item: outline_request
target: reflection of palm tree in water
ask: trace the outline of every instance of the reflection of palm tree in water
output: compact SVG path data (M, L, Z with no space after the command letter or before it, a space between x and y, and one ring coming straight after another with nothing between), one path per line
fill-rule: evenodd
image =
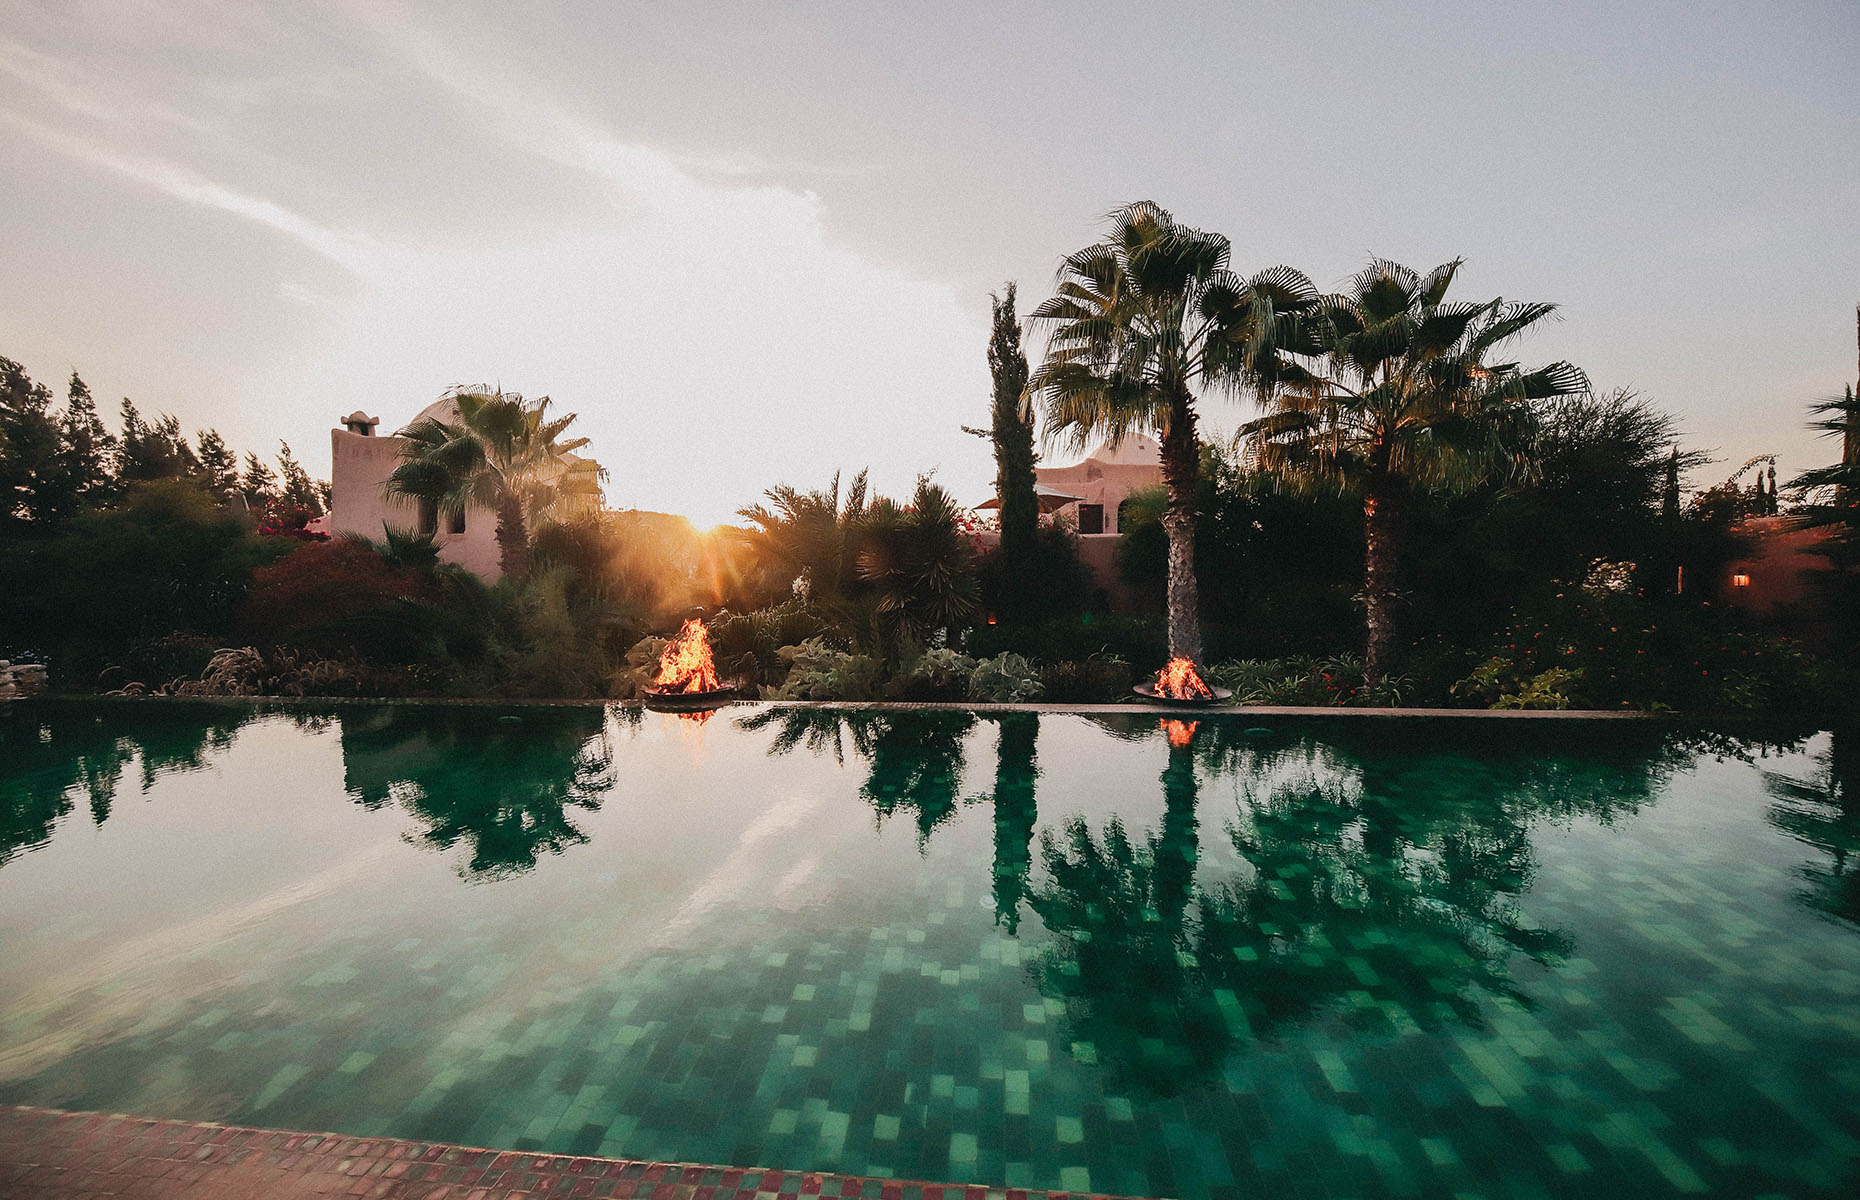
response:
M94 705L51 700L10 707L0 720L0 865L18 852L48 841L54 824L71 810L74 789L87 797L93 822L100 826L107 820L122 783L123 768L139 758L141 790L146 791L160 776L202 769L213 755L229 747L237 730L255 716L251 711L214 704L177 703L120 705L101 710Z
M738 726L751 731L774 727L778 733L767 753L782 756L803 746L816 755L830 753L843 764L847 744L871 766L860 795L884 818L902 809L914 811L921 845L955 812L965 755L963 741L977 718L965 713L898 713L881 717L819 709L774 709L738 720ZM1037 811L1036 802L1038 715L1030 711L989 718L998 722L997 765L992 797L972 797L964 803L992 800L995 822L993 876L996 923L1017 932L1020 901L1026 896Z
M1193 968L1192 937L1187 921L1198 857L1197 782L1191 741L1172 743L1162 781L1165 805L1162 829L1139 845L1132 842L1120 819L1112 818L1099 840L1081 817L1067 821L1062 839L1042 832L1042 860L1049 880L1028 901L1058 941L1033 967L1036 979L1045 994L1067 1001L1081 1042L1090 1042L1099 1058L1151 1091L1168 1095L1217 1062L1230 1039Z
M1826 853L1827 864L1809 863L1799 869L1807 885L1797 895L1805 905L1845 921L1860 925L1860 732L1850 729L1831 732L1828 749L1817 757L1818 773L1808 777L1789 776L1778 772L1764 772L1765 785L1776 802L1767 815L1778 829Z
M842 735L843 731L849 734L854 752L869 760L871 756L870 735L872 731L870 723L852 723L849 729L846 715L830 709L811 708L772 709L737 720L736 725L744 730L757 731L773 726L777 727L777 736L767 752L770 757L781 757L804 745L815 756L831 752L836 763L844 764L846 741Z
M860 793L882 819L900 811L914 812L921 845L927 845L931 833L952 816L957 806L964 761L963 740L976 721L969 713L940 711L848 716L855 728L861 721L870 722L870 774Z
M921 846L926 846L933 831L951 817L958 806L960 785L965 763L964 740L977 720L971 713L956 711L873 713L794 709L772 710L739 721L741 728L755 730L775 726L779 732L768 752L772 757L786 754L804 744L816 755L830 750L837 761L844 762L843 722L853 749L871 764L860 794L882 820L901 811L914 812Z
M463 842L470 852L460 875L472 879L499 879L533 869L542 853L558 854L589 839L570 819L569 808L597 811L614 782L611 750L604 736L604 709L575 707L526 709L517 723L490 707L420 709L392 706L342 713L346 786L353 797L371 808L392 800L401 804L425 827L412 841L444 850Z
M1478 1021L1478 991L1523 998L1508 976L1512 953L1549 963L1565 948L1560 934L1525 927L1515 905L1531 874L1527 804L1424 805L1410 815L1349 782L1281 784L1263 799L1248 797L1227 833L1249 871L1219 885L1196 887L1198 784L1189 747L1173 747L1163 776L1165 811L1160 831L1136 843L1115 818L1098 837L1081 818L1066 823L1063 840L1043 835L1043 862L1050 879L1030 900L1057 941L1034 965L1041 990L1068 1003L1076 1037L1139 1091L1175 1095L1219 1070L1228 1047L1240 1039L1265 1036L1339 1008L1354 1025L1389 1028L1409 1022L1430 1029L1450 1020Z

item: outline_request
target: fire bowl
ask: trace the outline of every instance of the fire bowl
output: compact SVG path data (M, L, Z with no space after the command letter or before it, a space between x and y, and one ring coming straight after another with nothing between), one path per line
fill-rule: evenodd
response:
M1202 707L1215 705L1231 699L1233 690L1209 684L1213 696L1203 699L1179 699L1160 695L1156 690L1153 682L1145 682L1133 685L1133 692L1151 701L1166 704Z
M666 711L695 711L724 706L737 698L740 687L730 686L701 692L686 692L664 691L649 687L644 690L642 698L646 707Z

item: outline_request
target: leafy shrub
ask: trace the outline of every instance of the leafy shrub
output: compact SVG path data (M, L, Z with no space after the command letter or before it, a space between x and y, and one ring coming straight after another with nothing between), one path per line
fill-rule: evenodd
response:
M0 556L0 657L44 661L62 686L84 686L106 665L121 661L132 646L176 632L204 633L222 644L256 567L272 561L297 544L283 539L258 539L201 488L180 480L136 485L120 507L84 513L46 536L11 538Z
M1524 698L1538 679L1545 681L1536 689L1545 702L1564 696L1571 707L1660 709L1770 713L1825 711L1838 706L1847 690L1839 667L1813 656L1789 640L1739 628L1737 615L1678 601L1655 601L1633 591L1605 588L1571 588L1521 614L1494 636L1479 665L1455 686L1455 693L1495 704Z
M1011 565L1004 560L998 546L983 552L975 565L983 607L998 614L1004 627L1018 631L1058 615L1071 616L1088 609L1103 610L1106 606L1105 594L1088 567L1080 560L1076 533L1061 525L1045 521L1038 527L1028 561ZM1039 613L1042 621L1015 621L1015 612Z
M1023 656L1010 652L1004 652L994 657L979 662L969 676L968 698L974 701L988 703L1022 703L1039 699L1042 694L1042 683L1037 669Z
M403 601L427 596L425 580L414 571L394 567L364 540L346 539L300 544L282 559L255 572L237 623L240 636L256 645L287 645L329 653L355 648L370 658L383 657L403 661L419 655L419 646L410 644L404 627L386 615Z
M1044 662L1083 661L1098 655L1110 655L1131 663L1162 663L1166 658L1166 629L1160 621L1110 613L1086 611L1058 616L1027 629L1012 630L1002 626L981 626L967 632L962 644L964 651L978 658L989 658L1008 650Z
M205 671L221 642L206 635L186 632L177 632L139 642L129 648L117 662L100 674L98 684L104 688L120 688L136 682L150 688L157 687L179 678L193 678Z
M639 640L626 652L624 665L609 678L608 695L623 699L639 698L657 674L659 662L670 639L660 636L650 635Z
M779 686L788 673L791 664L780 655L781 647L795 645L826 632L826 620L796 599L783 604L740 614L721 612L709 622L710 639L719 674L725 680L741 680L751 685Z
M603 678L609 675L607 649L602 638L599 598L575 591L572 572L554 565L533 570L516 594L516 610L521 643L506 669L506 694L531 697L580 698L601 694Z
M1404 676L1387 676L1373 685L1364 685L1365 665L1361 657L1345 654L1325 658L1294 656L1280 659L1228 661L1210 666L1205 674L1211 682L1233 690L1235 702L1248 705L1301 706L1395 706L1404 703L1412 687Z
M291 647L276 647L267 651L251 646L217 650L198 679L178 679L152 690L136 682L113 694L142 695L269 697L331 696L342 697L418 694L431 688L432 681L413 668L385 668L352 658L332 658Z
M1095 653L1082 660L1064 660L1043 664L1040 669L1043 698L1050 701L1069 703L1090 703L1116 701L1127 697L1135 680L1135 673L1130 663L1114 653Z
M978 664L976 660L950 648L934 648L929 650L907 654L898 672L885 688L886 698L911 701L959 701L965 699L968 693L970 678Z
M1453 688L1453 694L1467 696L1483 701L1492 709L1567 709L1571 707L1570 686L1581 682L1581 671L1556 666L1530 676L1523 675L1514 664L1500 658L1489 658Z
M765 689L766 698L781 699L863 701L878 699L884 674L884 663L879 657L852 653L829 646L823 637L816 636L795 646L783 647L778 653L792 665L784 685L777 689Z

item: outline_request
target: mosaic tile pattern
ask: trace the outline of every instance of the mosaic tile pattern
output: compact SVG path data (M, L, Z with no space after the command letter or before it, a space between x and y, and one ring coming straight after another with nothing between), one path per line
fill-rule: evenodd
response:
M1562 727L1294 723L1212 718L1173 748L1155 718L753 711L700 725L637 712L399 708L263 718L192 753L166 730L155 760L130 737L106 820L82 800L90 758L32 766L68 807L0 872L0 931L23 958L0 966L0 1101L493 1146L514 1152L746 1163L870 1178L938 1178L996 1187L1192 1197L1398 1195L1851 1195L1860 1185L1860 932L1840 902L1840 779L1814 784L1779 821L1776 778L1823 779L1829 741L1727 762L1644 722ZM0 767L0 786L57 802ZM116 893L131 869L155 896Z

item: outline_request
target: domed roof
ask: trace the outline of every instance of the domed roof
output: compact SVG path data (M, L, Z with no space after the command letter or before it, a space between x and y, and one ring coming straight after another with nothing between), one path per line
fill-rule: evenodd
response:
M1114 442L1107 440L1091 453L1088 457L1106 465L1159 465L1161 460L1160 445L1148 435L1132 434Z
M456 400L453 396L448 395L430 404L419 412L408 424L429 419L450 423L458 420L460 414Z

